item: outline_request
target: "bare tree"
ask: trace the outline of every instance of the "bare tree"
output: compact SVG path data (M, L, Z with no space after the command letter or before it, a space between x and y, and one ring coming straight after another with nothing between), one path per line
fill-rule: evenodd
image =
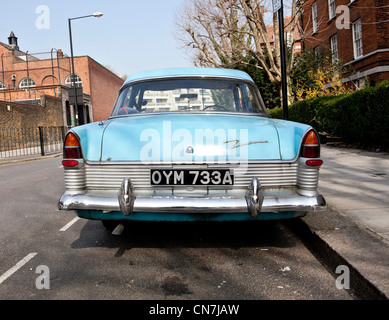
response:
M250 64L265 71L271 81L276 83L281 91L281 68L277 14L273 16L274 26L274 40L269 35L269 23L265 19L264 13L269 10L269 3L264 0L188 0L177 14L176 24L177 28L176 37L191 52L195 66L205 66L233 68L238 65ZM295 43L294 32L296 27L298 10L301 6L302 0L291 0L291 18L289 23L285 25L285 31L290 34L289 42L290 48L287 52L287 63L286 72L288 77L292 68L295 53L293 48ZM253 65L248 57L253 57L257 61Z
M245 54L241 48L241 43L245 41L248 28L247 23L243 18L242 13L236 9L236 0L191 0L185 4L177 14L177 37L190 52L192 55L193 61L196 66L226 67L233 67Z

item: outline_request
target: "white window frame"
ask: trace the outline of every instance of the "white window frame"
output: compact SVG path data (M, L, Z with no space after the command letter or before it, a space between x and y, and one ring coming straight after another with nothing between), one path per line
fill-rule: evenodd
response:
M328 0L329 19L329 20L333 19L336 15L336 9L335 0Z
M353 45L354 59L356 59L363 56L363 52L362 33L362 27L361 20L359 17L352 25L352 31Z
M365 86L366 78L362 77L360 78L359 78L355 80L354 81L354 85L356 86L357 90L359 90L365 88Z
M318 32L318 28L317 11L317 3L315 2L312 6L312 16L313 30L313 34Z
M5 82L4 84L1 80L0 82L0 90L5 90L6 88Z
M339 57L338 52L338 41L337 34L335 34L331 37L330 38L331 51L332 57L332 61L333 63L337 61Z
M80 76L76 74L75 75L75 87L78 88L82 87L82 80ZM72 74L70 74L66 77L65 82L65 84L71 87L73 86L72 80L71 78Z
M20 81L19 86L20 89L24 89L34 87L36 87L35 81L30 78L26 78L28 77L24 78Z

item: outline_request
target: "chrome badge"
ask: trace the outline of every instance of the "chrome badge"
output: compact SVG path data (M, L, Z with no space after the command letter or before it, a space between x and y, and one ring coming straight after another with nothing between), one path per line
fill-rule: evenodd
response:
M188 146L186 150L187 153L194 153L194 150L192 146Z

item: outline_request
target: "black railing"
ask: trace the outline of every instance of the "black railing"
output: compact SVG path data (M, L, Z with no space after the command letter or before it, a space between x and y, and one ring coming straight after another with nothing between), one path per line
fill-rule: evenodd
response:
M60 126L62 127L45 127L23 128L0 128L0 158L5 158L23 156L35 155L39 154L43 156L45 155L62 151L64 138L69 128Z

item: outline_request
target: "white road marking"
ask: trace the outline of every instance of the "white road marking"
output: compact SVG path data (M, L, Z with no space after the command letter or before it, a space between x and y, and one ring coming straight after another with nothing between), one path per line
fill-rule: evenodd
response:
M62 228L61 227L60 231L65 231L72 225L80 219L79 217L76 217L72 220Z
M14 266L6 272L1 276L0 277L0 284L3 282L14 273L24 265L36 255L38 253L31 253L29 254L21 260Z

